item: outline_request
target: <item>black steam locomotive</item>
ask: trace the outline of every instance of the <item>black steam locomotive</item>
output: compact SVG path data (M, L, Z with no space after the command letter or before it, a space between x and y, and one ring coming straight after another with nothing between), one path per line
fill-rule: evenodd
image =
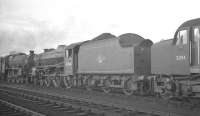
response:
M83 87L89 90L96 88L101 89L107 93L115 89L117 90L121 90L127 95L135 94L148 95L177 96L189 96L198 97L200 92L200 24L200 19L193 19L182 24L177 30L173 39L165 40L153 44L151 40L142 37L136 34L127 33L117 37L108 33L104 33L94 39L65 46L59 46L56 50L52 49L46 49L44 53L36 54L31 50L30 55L28 55L21 53L10 54L10 55L0 58L0 65L1 79L9 82L24 83L31 83L42 86L48 86L52 85L56 87L64 87L68 88L75 87Z

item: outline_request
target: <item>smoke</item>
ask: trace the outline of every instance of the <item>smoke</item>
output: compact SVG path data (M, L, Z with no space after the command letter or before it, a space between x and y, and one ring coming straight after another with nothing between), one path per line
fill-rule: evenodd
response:
M64 42L67 34L64 30L51 26L48 22L36 20L31 18L25 18L17 17L11 16L13 17L6 17L0 18L0 56L5 55L12 51L23 52L28 53L29 50L33 50L37 52L35 53L41 52L45 48L50 48L55 47L60 44L66 44L62 42Z

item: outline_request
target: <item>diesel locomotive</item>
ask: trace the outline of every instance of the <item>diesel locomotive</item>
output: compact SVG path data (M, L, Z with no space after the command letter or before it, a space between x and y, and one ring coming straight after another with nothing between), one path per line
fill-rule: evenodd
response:
M136 94L144 95L179 96L186 96L199 97L200 89L200 23L200 19L194 19L185 22L178 28L174 35L174 39L165 40L155 43L136 34L129 33L123 34L117 37L109 33L104 33L91 40L76 43L66 46L61 46L55 50L51 49L46 50L44 53L36 54L32 51L27 55L22 53L10 55L0 58L0 70L1 79L14 82L27 82L42 86L48 86L53 85L56 87L60 87L60 86L68 88L75 87L83 87L88 90L97 89L101 89L105 92L108 93L113 90L119 90L123 92L127 95Z

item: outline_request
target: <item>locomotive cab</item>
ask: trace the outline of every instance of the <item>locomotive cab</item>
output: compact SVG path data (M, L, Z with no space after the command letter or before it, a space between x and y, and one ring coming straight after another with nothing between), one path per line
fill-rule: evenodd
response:
M178 95L193 95L197 96L200 92L199 80L200 68L200 19L195 19L184 22L179 28L178 28L174 36L174 39L167 40L161 41L157 43L154 44L151 49L151 69L152 74L157 75L160 79L164 80L166 79L173 80L173 83L176 83L176 86L174 92L178 93ZM167 88L165 87L163 86L163 88Z
M200 19L193 19L195 20L191 20L184 23L180 26L175 34L174 39L174 45L178 46L179 49L183 49L181 50L184 51L185 54L177 56L176 55L176 60L183 60L187 59L190 68L189 69L189 73L192 74L196 74L200 73L200 39Z
M65 59L64 57L65 61L65 68L64 66L65 70L64 71L65 75L69 76L70 75L72 76L73 75L77 72L78 64L77 65L78 59L78 55L79 47L81 43L74 43L76 44L72 44L67 47L65 51Z
M177 30L174 36L174 39L167 40L161 41L157 43L154 44L151 49L152 55L152 74L172 75L186 76L187 75L200 73L200 42L199 44L200 36L200 19L196 19L185 22L181 25Z
M65 50L64 63L64 85L68 88L69 88L74 85L76 85L77 82L73 81L75 82L71 81L74 79L72 78L77 78L76 73L77 73L78 65L78 56L79 48L82 42L78 42L80 43L75 43L68 46L67 47Z
M200 73L200 29L199 31L200 27L200 26L196 26L198 27L193 27L192 30L192 40L190 40L190 41L191 57L190 55L191 59L191 61L190 61L191 63L191 67L192 65L191 69L191 73Z
M179 81L179 85L182 85L178 87L182 90L178 90L184 95L192 95L196 97L199 97L200 93L200 85L199 81L200 67L200 19L192 19L194 20L187 21L180 26L175 34L174 45L178 46L179 49L182 49L182 51L178 50L183 54L179 56L176 56L176 60L179 61L183 61L184 59L186 63L187 61L188 69L189 73L187 77L190 77L187 79L185 79L181 81Z

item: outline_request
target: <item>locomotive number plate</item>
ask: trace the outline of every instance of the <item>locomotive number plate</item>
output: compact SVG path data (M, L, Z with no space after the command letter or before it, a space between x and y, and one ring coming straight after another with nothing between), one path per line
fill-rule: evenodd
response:
M186 56L176 56L176 60L179 60L177 61L181 60L185 60L186 58Z

